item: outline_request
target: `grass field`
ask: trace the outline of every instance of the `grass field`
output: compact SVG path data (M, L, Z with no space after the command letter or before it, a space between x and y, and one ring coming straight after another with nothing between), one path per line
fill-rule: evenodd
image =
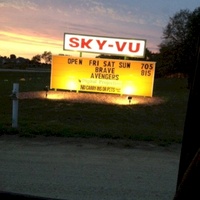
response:
M29 93L39 92L45 96L44 87L50 85L50 73L34 72L0 72L0 134L18 134L21 136L49 135L66 137L94 137L119 139L125 139L137 141L153 141L160 145L164 145L181 142L186 112L189 91L186 87L187 83L186 79L167 78L165 79L155 79L154 86L154 93L152 98L142 97L134 97L144 103L122 105L118 104L100 103L89 101L77 101L81 94L71 94L76 97L76 101L72 98L68 99L53 100L46 98L25 98L19 99L19 109L18 128L12 128L12 100L10 96L12 89L14 83L19 83L19 87L20 93L28 92ZM84 94L85 99L87 97L99 99L102 95L94 94ZM107 99L111 98L113 99L124 98L117 95L103 95ZM149 103L159 100L159 103ZM69 96L71 92L65 92Z

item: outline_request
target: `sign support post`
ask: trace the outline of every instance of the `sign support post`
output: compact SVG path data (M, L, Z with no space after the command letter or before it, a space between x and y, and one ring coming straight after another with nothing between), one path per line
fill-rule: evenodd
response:
M13 90L11 95L12 99L12 126L13 128L17 128L18 126L18 99L19 85L18 83L14 83L13 86Z

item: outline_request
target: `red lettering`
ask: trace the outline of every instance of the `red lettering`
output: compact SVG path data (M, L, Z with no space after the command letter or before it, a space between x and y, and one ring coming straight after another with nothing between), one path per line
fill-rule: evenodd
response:
M103 48L103 47L107 41L105 40L101 42L100 40L96 40L99 46L99 50L102 50Z
M70 38L69 41L73 44L69 44L69 46L74 47L78 47L79 45L80 44L76 41L80 40L77 38Z
M127 42L122 42L124 43L120 46L119 42L116 42L116 44L118 51L123 51L125 46L126 46Z
M140 48L140 43L137 43L136 45L136 49L134 51L132 47L134 46L133 45L132 43L129 43L129 51L132 52L138 52Z
M84 40L86 39L82 39L81 46L81 48L85 48L85 47L89 49L90 49L92 48L88 45L92 42L92 39L90 39L87 41Z

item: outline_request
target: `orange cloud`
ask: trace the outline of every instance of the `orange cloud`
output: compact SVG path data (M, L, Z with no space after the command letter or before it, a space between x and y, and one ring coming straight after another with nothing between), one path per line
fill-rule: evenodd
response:
M17 57L24 55L29 56L26 58L30 58L34 55L43 53L45 51L51 51L51 52L56 54L63 53L63 42L62 40L58 40L45 37L41 37L32 35L27 35L15 33L8 32L4 31L0 31L0 38L1 42L0 55L5 56L1 53L6 52L7 55L12 54L16 54Z

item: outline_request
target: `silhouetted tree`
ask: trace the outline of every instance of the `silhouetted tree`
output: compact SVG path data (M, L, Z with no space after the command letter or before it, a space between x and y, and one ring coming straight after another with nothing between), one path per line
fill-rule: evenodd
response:
M166 74L178 73L182 73L190 76L188 85L190 85L192 75L196 59L197 51L197 43L199 39L200 27L200 7L191 12L188 10L181 10L172 17L169 21L163 32L163 40L159 47L160 52L159 67L163 69Z
M11 54L10 57L11 60L15 60L16 59L16 55L15 54Z
M181 11L177 13L171 18L170 18L169 22L165 28L163 32L163 40L161 44L159 45L160 49L161 59L160 59L162 63L161 64L162 67L165 68L165 72L168 74L175 73L179 72L186 73L186 69L187 65L185 59L185 51L186 49L185 42L187 38L188 33L187 25L190 14L189 10L181 10Z
M189 17L188 23L187 26L188 32L188 36L185 43L187 48L186 56L188 59L188 69L187 67L188 73L188 87L190 88L191 83L192 83L196 65L198 52L200 48L200 7L194 10L194 11Z
M52 59L52 53L49 51L44 51L44 52L41 56L41 57L44 61L46 64L50 64Z
M38 55L33 56L31 60L31 61L39 63L40 61L41 63L41 55L37 54Z

